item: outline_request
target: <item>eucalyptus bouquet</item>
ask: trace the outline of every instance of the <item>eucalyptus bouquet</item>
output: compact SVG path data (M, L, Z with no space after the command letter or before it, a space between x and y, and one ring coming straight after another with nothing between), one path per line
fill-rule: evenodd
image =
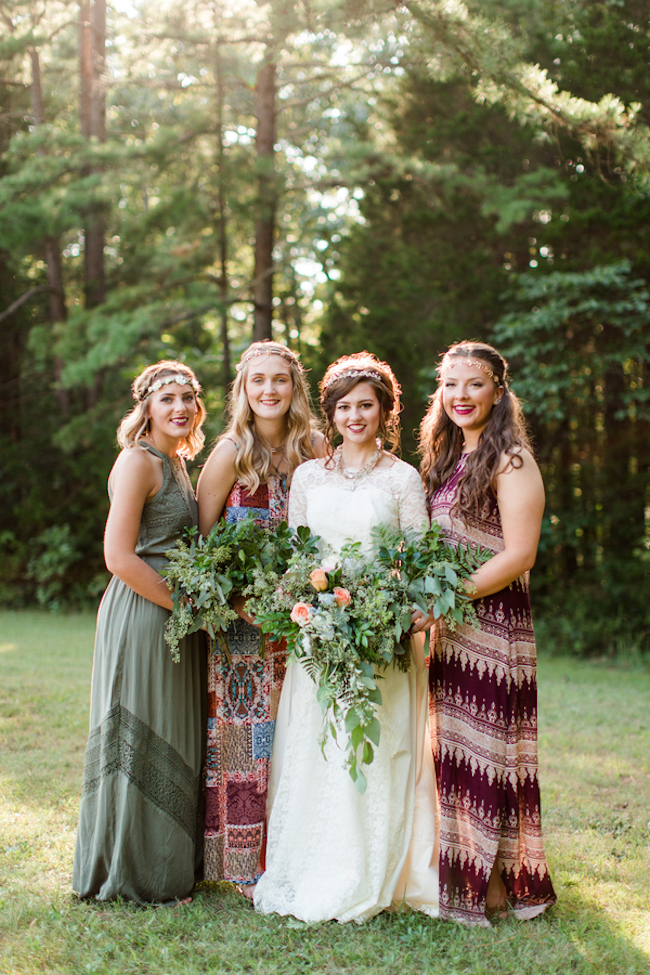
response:
M488 553L481 554L445 544L437 525L422 534L381 527L375 530L375 550L371 558L364 557L357 542L343 547L336 565L318 565L311 554L300 553L290 559L284 572L278 567L254 572L247 605L260 627L274 639L286 638L288 651L300 661L317 685L317 697L325 716L321 746L323 750L329 734L337 741L342 731L350 775L360 792L366 791L366 779L360 766L374 761L374 747L379 744L381 730L375 708L383 701L378 683L390 663L405 671L410 665L410 642L411 614L414 603L427 612L431 605L435 617L444 616L451 625L475 619L474 609L464 583Z
M422 533L383 526L376 527L372 532L376 563L392 575L398 574L412 601L427 615L430 611L436 620L443 616L452 630L458 624L476 622L476 614L471 595L471 576L479 566L492 557L494 553L479 546L467 546L460 542L456 546L444 540L441 526L434 523Z
M284 571L295 553L316 553L317 543L306 528L292 529L284 522L272 529L258 526L252 514L234 524L220 520L206 537L200 536L196 528L187 529L174 548L165 553L170 562L163 571L172 594L173 610L165 629L165 637L175 661L179 660L179 644L183 637L202 628L214 639L218 640L225 655L230 658L224 635L231 623L239 618L231 603L232 597L246 589L257 574L272 570ZM264 633L261 633L260 653L264 650Z

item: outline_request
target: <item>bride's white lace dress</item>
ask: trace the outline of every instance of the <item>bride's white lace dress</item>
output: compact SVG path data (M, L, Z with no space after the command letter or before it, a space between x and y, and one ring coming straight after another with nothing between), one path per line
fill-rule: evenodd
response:
M289 662L278 711L272 758L266 871L255 890L255 907L260 912L291 915L310 923L332 919L364 921L394 903L406 903L435 917L438 913L438 854L436 840L436 801L434 771L427 726L427 676L424 664L422 637L413 639L415 662L406 674L390 667L381 682L382 704L377 710L382 735L372 764L364 769L368 784L362 796L351 781L342 749L328 739L325 761L318 745L324 722L314 683L298 661ZM295 471L290 495L289 520L293 526L306 525L322 539L322 559L331 562L347 540L360 541L366 552L370 547L372 528L380 524L419 529L428 521L421 479L413 467L397 459L389 469L376 469L356 483L325 467L322 461L308 461Z

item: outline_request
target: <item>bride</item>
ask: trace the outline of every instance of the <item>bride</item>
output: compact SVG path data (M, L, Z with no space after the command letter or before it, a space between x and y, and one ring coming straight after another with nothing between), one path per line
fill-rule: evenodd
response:
M314 683L298 661L289 662L279 707L272 758L266 871L255 888L254 901L257 911L294 916L306 922L367 920L392 904L407 904L432 916L439 914L434 772L426 724L427 681L421 633L412 638L413 662L407 674L391 666L383 672L380 686L383 703L376 709L382 735L372 765L363 768L367 778L366 794L360 795L350 778L343 749L329 738L323 756L319 743L324 720ZM414 468L393 456L399 440L399 386L389 366L366 352L341 358L329 367L321 383L321 404L327 423L328 457L303 463L294 473L289 502L289 522L294 526L306 525L321 538L321 558L332 563L347 540L357 541L369 552L372 529L379 524L420 529L428 521L422 481ZM338 431L343 444L334 452L331 441ZM414 632L426 621L416 610Z

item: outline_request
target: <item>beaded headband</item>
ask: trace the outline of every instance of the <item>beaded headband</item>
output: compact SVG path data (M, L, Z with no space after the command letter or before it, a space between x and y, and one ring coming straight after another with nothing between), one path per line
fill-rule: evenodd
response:
M181 386L187 385L191 385L195 394L199 394L201 390L201 386L195 378L191 378L181 374L174 374L157 380L153 383L144 391L139 396L137 401L141 402L145 399L152 393L169 384L176 383Z
M369 369L344 369L330 376L327 380L322 383L321 388L323 392L329 388L333 384L341 379L354 378L373 378L381 382L383 381L383 377L377 370Z
M445 355L439 368L439 372L441 376L444 369L449 369L458 364L463 365L469 368L477 368L481 370L498 385L501 385L501 382L491 368L484 361L477 359L464 359L457 356Z
M301 365L296 355L292 351L272 347L268 347L261 346L246 352L237 366L237 370L240 370L244 364L257 357L273 355L279 356L289 362L300 367Z

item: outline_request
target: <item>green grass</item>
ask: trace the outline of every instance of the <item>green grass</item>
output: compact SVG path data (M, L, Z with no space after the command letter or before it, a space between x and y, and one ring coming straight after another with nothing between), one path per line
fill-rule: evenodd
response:
M94 975L189 975L196 973L355 973L373 975L436 973L443 975L646 975L650 970L650 674L560 659L542 660L540 667L540 757L546 845L559 903L551 912L529 923L510 921L489 930L472 930L412 914L380 916L365 926L326 924L310 928L292 919L257 917L228 885L202 885L190 907L171 910L142 909L130 904L80 904L69 889L87 718L94 621L90 615L56 616L36 612L2 613L0 622L0 973L90 973Z

